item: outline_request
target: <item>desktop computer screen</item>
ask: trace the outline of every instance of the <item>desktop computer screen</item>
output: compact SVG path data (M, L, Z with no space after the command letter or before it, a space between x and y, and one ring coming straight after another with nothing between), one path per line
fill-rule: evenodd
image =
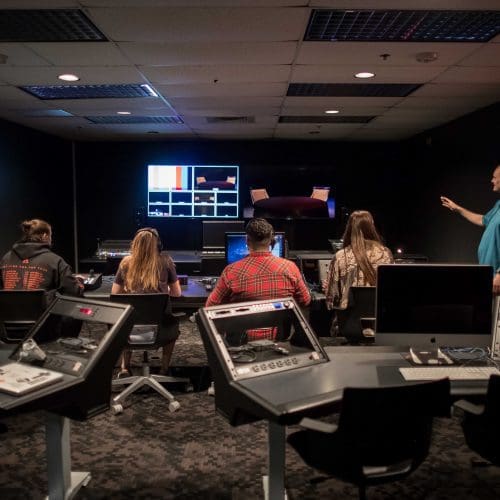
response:
M208 221L204 220L202 223L202 245L204 250L217 249L224 251L225 243L225 232L235 232L244 230L244 221Z
M452 346L490 346L492 329L492 287L493 271L491 266L442 264L392 264L379 266L377 272L376 307L376 332L375 341L377 345Z
M245 257L249 253L246 242L246 233L242 232L232 232L226 234L225 246L226 264L231 264ZM286 257L286 249L285 232L275 232L275 245L270 249L273 255L280 257Z

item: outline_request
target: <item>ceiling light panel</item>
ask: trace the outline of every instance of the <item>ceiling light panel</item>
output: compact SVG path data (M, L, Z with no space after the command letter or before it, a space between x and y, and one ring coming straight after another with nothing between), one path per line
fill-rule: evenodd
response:
M57 42L80 41L107 41L107 39L81 10L75 9L38 9L34 10L26 9L19 10L13 9L0 10L0 42Z
M378 41L411 42L484 42L488 41L500 33L500 11L462 10L345 10L313 9L304 39L306 41Z
M42 86L21 86L19 88L43 100L68 99L85 99L108 98L121 98L156 97L157 95L149 85L141 84L121 84L117 85L64 85Z
M339 97L406 97L421 86L418 84L341 84L319 83L291 83L288 89L287 96L330 97L328 96Z
M178 116L138 116L120 115L118 116L86 116L85 118L91 122L97 124L184 124L183 120Z

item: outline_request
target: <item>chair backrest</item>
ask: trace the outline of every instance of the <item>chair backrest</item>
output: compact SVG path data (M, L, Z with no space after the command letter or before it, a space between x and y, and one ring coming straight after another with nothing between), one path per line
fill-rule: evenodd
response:
M365 342L370 340L363 334L363 328L374 328L376 287L369 286L365 287L353 286L349 289L348 304L347 310L337 310L337 317L339 332L340 335L346 338L348 342ZM363 321L366 317L366 323Z
M326 202L328 199L330 188L331 187L325 186L323 187L313 187L313 189L312 193L310 197L312 198L319 199Z
M496 465L500 465L500 429L499 425L500 419L500 376L496 375L492 375L489 380L484 412L479 415L466 413L462 421L462 425L466 441L468 446L482 457L487 460Z
M429 449L433 417L440 416L445 417L450 415L451 400L449 379L407 385L377 388L344 388L338 431L349 444L350 456L344 458L352 464L377 466L407 460L412 461L415 467L425 458Z
M258 189L250 189L251 199L253 204L257 201L262 200L260 199L265 199L269 198L269 196L266 189L265 188L262 188Z
M165 334L168 327L173 326L177 327L177 321L169 314L170 304L170 295L162 293L146 293L142 294L110 294L110 301L125 303L132 305L134 309L131 316L133 325L131 336L138 330L133 327L142 326L153 327L149 330L155 332L155 336L150 340L145 341L143 345L149 348L160 347L166 343ZM141 342L134 337L133 343L129 339L129 343L134 346L142 346Z
M485 416L490 419L496 423L496 427L498 430L498 424L500 421L500 375L492 375L489 380L486 401L485 412ZM498 432L498 438L500 441L500 432Z
M0 290L0 340L7 343L16 343L20 342L43 313L47 306L47 301L46 290Z

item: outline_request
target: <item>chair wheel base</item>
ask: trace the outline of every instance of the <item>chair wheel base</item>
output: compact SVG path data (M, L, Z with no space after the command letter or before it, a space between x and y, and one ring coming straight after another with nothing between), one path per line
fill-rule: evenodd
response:
M111 404L111 408L113 415L118 415L122 413L124 409L122 404L117 403L112 405Z
M180 403L177 401L173 401L169 403L168 408L170 412L174 412L177 411L180 407Z

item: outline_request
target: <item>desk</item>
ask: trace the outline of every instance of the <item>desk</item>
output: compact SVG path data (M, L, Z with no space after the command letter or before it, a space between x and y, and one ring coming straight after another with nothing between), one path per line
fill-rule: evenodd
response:
M366 347L343 346L326 348L330 362L262 377L253 378L231 383L228 397L233 399L240 410L258 418L268 420L268 477L264 477L264 486L266 493L266 499L283 500L286 496L284 485L285 471L286 425L298 424L302 418L307 416L314 417L329 414L339 409L345 387L381 387L407 384L399 372L397 368L410 365L403 357L401 353L406 352L406 348L370 346ZM451 381L451 392L454 397L486 394L488 381Z
M172 297L171 304L173 310L192 309L197 309L204 306L206 300L210 292L205 289L205 285L200 281L205 277L188 277L188 284L182 286L182 297ZM98 289L85 291L84 293L84 297L98 300L108 300L114 279L114 275L109 275L107 276L103 276L102 284Z
M314 198L299 196L278 196L259 200L254 203L254 217L291 217L295 218L306 217L314 217L329 218L328 206L325 201Z

